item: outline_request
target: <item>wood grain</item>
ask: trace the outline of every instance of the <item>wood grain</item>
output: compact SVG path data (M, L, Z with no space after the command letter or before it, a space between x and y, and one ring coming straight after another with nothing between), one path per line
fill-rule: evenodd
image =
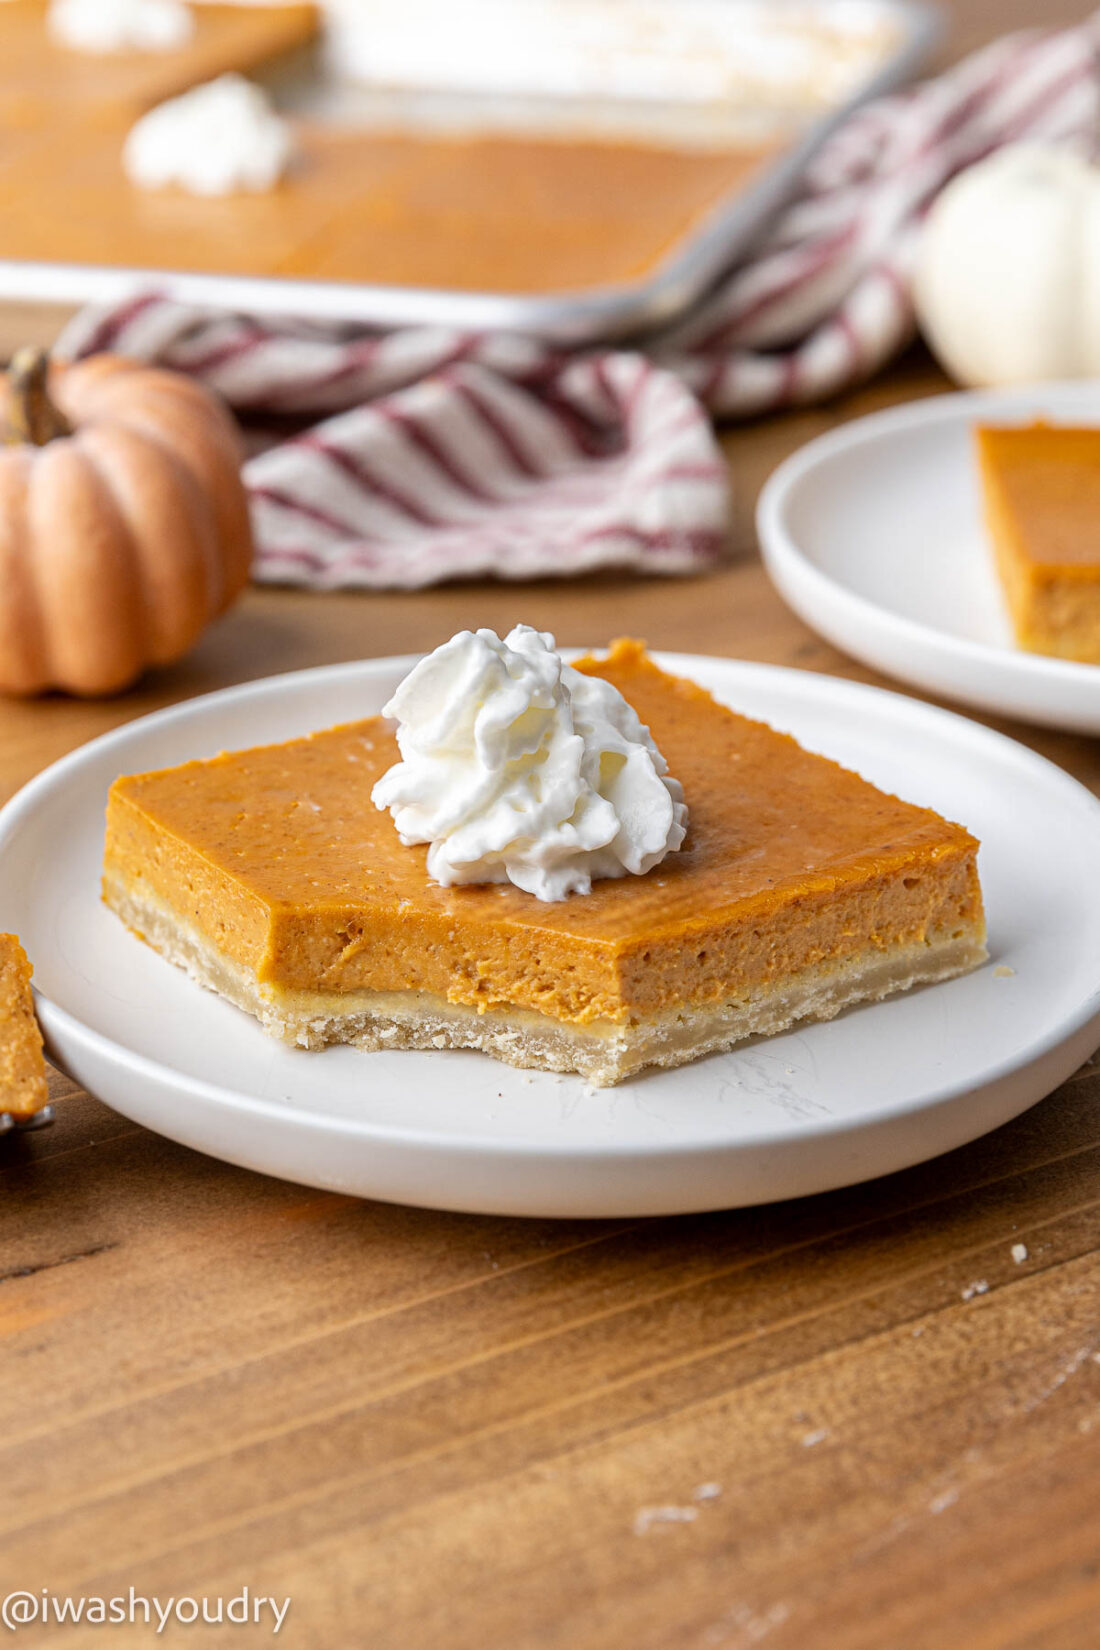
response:
M0 1149L0 1588L228 1597L248 1587L294 1600L279 1641L334 1650L833 1650L1089 1650L1100 1642L1100 1066L1093 1063L1042 1105L982 1142L887 1180L787 1205L677 1220L602 1224L480 1219L367 1204L250 1175L148 1134L57 1077L58 1124ZM830 406L729 430L724 437L738 497L730 562L708 578L652 582L614 577L516 587L470 583L419 594L317 596L255 589L186 662L106 705L54 699L0 709L0 794L85 738L159 705L279 669L428 647L463 625L532 622L575 644L638 632L656 646L760 659L872 682L879 679L821 642L783 607L763 575L751 530L754 495L774 463L811 435L875 407L947 387L917 348L877 383ZM1097 742L1000 724L1100 791ZM954 7L967 45L1038 11L972 0ZM0 346L57 333L59 311L0 307ZM73 1646L154 1642L154 1629L66 1628L27 1641ZM260 1644L267 1627L169 1628L163 1643Z

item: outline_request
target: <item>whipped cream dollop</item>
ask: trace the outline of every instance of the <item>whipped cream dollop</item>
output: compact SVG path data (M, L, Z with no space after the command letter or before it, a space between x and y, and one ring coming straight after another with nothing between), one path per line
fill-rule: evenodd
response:
M129 50L148 51L165 51L177 48L189 41L194 32L195 22L189 7L180 0L51 0L48 15L49 33L61 44L81 51L105 54Z
M688 823L682 788L636 713L611 683L579 672L561 660L553 636L519 624L502 642L492 630L462 631L415 666L383 711L398 721L397 740L403 758L375 784L371 798L379 809L389 809L403 844L429 844L427 871L441 885L510 881L545 902L589 892L594 879L646 873L683 843Z
M264 91L237 73L229 73L165 102L146 113L129 132L123 151L124 168L133 183L151 189L174 185L197 195L216 196L242 191L259 192L272 188L286 169L292 154L293 142L289 126L275 112Z

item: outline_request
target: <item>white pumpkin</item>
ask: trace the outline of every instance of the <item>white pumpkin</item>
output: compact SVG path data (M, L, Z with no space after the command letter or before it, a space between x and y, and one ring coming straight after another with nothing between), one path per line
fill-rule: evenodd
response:
M926 221L918 251L914 290L918 318L926 339L946 370L964 385L1005 385L1052 379L1100 376L1100 170L1067 148L1023 142L1002 149L958 175L938 196Z

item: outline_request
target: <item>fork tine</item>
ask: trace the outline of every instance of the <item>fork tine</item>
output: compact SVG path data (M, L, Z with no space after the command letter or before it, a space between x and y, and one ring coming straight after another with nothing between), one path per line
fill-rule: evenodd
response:
M50 1126L55 1121L55 1112L52 1105L47 1105L39 1111L25 1118L17 1117L9 1112L0 1112L0 1136L9 1133L23 1133Z

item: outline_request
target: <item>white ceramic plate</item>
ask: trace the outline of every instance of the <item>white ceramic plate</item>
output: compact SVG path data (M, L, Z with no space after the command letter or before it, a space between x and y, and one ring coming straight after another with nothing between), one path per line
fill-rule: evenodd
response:
M181 1142L253 1169L354 1194L456 1209L536 1215L614 1216L702 1210L808 1194L894 1170L972 1139L1031 1105L1071 1073L1100 1041L1100 804L1061 771L1012 742L968 721L896 695L816 675L706 658L664 656L665 667L693 677L737 709L765 718L890 790L965 822L982 838L981 872L990 917L992 962L976 973L728 1054L596 1092L578 1080L516 1071L474 1053L366 1053L343 1047L312 1053L287 1049L134 940L97 898L105 795L114 776L290 736L378 710L412 661L380 660L289 675L208 696L133 723L79 750L41 775L0 813L0 925L21 932L35 965L41 1015L51 1054L74 1078L126 1115Z
M1100 734L1100 667L1032 655L1016 648L983 529L971 431L977 421L1012 423L1043 416L1053 422L1100 424L1100 382L1079 382L944 395L852 422L810 443L780 465L763 490L758 509L758 529L765 561L781 594L805 622L842 649L889 675L988 711L1087 734Z

